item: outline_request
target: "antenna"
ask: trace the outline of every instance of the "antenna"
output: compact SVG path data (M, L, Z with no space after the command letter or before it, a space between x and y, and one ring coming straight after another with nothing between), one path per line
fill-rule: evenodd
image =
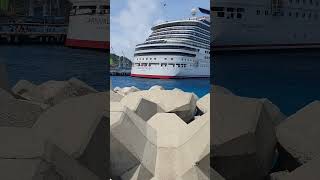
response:
M191 15L194 17L195 17L197 13L197 9L195 8L194 7L191 11Z

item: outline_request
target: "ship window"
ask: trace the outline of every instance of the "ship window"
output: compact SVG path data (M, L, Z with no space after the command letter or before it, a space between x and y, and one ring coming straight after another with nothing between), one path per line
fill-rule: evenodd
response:
M306 0L303 0L303 4L307 3L306 2Z
M170 59L173 60L173 58Z
M265 15L268 15L268 10L266 10L265 13Z
M167 60L167 58L165 58L163 59Z
M319 2L317 0L316 5L317 6L319 6Z
M289 16L292 16L292 14L293 13L289 12Z
M314 1L310 0L310 4L313 4L313 2Z
M292 0L289 0L290 3L292 3Z
M153 59L156 60L156 58Z
M256 13L258 15L260 15L260 10L257 10Z
M220 17L224 17L224 12L217 12L217 16Z
M312 15L313 14L309 13L308 18L311 19Z
M237 12L244 12L244 8L237 8Z
M224 11L224 7L212 7L212 11Z
M242 18L242 14L238 13L237 14L237 18L240 19Z
M233 12L234 10L234 8L227 8L227 12Z
M303 13L302 16L304 19L306 14L304 13Z
M299 15L299 13L297 11L295 15L296 15L297 18Z
M300 1L298 0L296 0L296 3L300 3Z

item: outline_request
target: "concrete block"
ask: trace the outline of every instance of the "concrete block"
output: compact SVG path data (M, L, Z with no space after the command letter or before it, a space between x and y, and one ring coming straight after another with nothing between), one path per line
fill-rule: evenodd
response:
M71 157L77 159L89 169L95 172L99 172L98 176L104 176L107 172L107 165L106 152L108 147L106 138L107 138L108 129L106 125L108 119L104 116L106 109L107 97L107 93L96 93L68 99L52 107L42 114L32 128L39 136L45 139L49 139ZM96 160L92 162L93 158Z
M155 85L151 87L150 86L149 90L164 90L164 88L163 87L158 85Z
M210 93L206 95L199 99L196 103L197 107L199 108L202 113L206 113L206 112L210 111Z
M212 135L211 139L212 159L212 167L224 177L227 179L239 180L246 179L259 180L266 177L271 169L272 168L276 145L277 141L274 126L275 119L277 119L279 115L272 111L272 114L264 104L264 102L258 99L241 97L233 95L227 94L212 93L213 99L213 105L211 106L213 113L211 128ZM246 161L245 166L242 164Z
M0 126L15 127L30 127L35 123L42 112L44 112L44 107L38 104L31 103L27 101L15 99L13 96L3 90L0 90Z
M320 144L317 143L320 136L320 124L319 120L320 114L320 101L314 101L294 114L288 118L276 128L279 145L280 166L291 171L301 165L320 156Z
M25 81L21 81L17 83L13 90L15 93L23 97L28 100L42 103L51 105L52 106L66 99L73 97L81 96L86 95L92 93L96 93L97 91L83 82L75 78L71 78L70 80L66 81L48 81L34 87L35 86L30 83Z
M176 114L182 119L186 122L189 122L194 119L194 117L196 110L196 105L197 97L196 97L191 93L187 93L179 91L167 90L162 90L160 91L141 91L132 93L124 97L121 101L121 103L131 109L135 109L135 107L137 107L141 100L141 98L143 98L156 104L165 112L170 113L174 113Z

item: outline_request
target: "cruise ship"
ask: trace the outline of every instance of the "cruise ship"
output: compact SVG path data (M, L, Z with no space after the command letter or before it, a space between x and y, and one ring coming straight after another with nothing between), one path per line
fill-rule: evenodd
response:
M68 30L66 42L66 46L83 48L102 49L109 49L109 17L110 11L109 0L69 0L73 5L70 13Z
M196 16L196 9L193 9L191 18L182 20L171 21L158 24L151 28L152 32L145 42L140 44L136 45L134 57L131 72L131 76L137 77L169 79L170 78L189 78L210 77L210 15L200 16Z
M211 19L213 23L212 30L213 38L212 45L213 51L234 50L268 49L312 48L320 48L320 0L258 0L254 1L240 0L211 0Z

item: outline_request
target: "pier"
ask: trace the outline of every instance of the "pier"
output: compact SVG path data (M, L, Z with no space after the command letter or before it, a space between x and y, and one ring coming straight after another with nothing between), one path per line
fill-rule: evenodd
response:
M120 69L122 70L116 69L110 69L110 71L109 75L114 76L130 76L131 72L131 69Z
M67 24L56 24L34 23L7 23L5 24L0 24L0 42L13 43L27 42L50 43L64 43L65 39L66 39L67 29Z

